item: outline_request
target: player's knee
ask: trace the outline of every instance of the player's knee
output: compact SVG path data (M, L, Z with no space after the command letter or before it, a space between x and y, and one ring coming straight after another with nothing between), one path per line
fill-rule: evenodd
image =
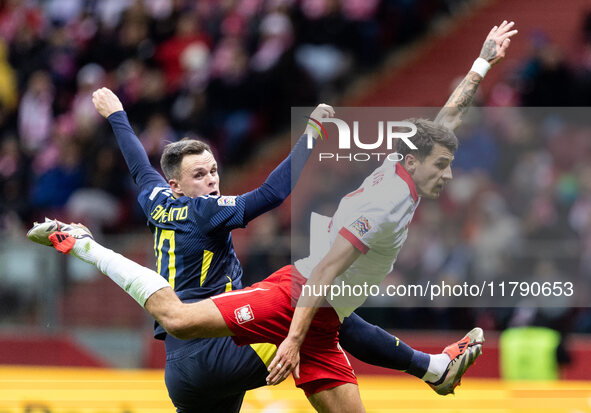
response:
M192 338L189 333L195 328L192 328L193 324L184 310L184 305L180 303L177 305L170 306L165 313L158 317L159 324L166 330L168 334L180 339L185 339Z
M185 340L187 339L199 337L199 331L198 327L190 320L181 313L177 315L179 316L169 318L165 321L163 326L168 333L177 338Z
M168 333L177 338L183 340L198 338L205 338L215 336L210 333L208 322L206 316L191 314L181 308L175 315L168 318L162 326L163 326Z
M163 328L170 334L175 337L183 340L195 338L204 338L217 337L229 335L226 325L221 315L211 300L204 300L197 303L185 304L180 302L168 308L166 316L158 320Z

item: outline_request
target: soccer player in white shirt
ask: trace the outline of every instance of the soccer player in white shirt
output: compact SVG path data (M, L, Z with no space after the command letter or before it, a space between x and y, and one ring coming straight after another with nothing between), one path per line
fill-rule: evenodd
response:
M451 164L458 142L454 134L447 128L427 120L415 119L410 121L417 126L417 133L412 139L418 150L410 150L402 141L397 149L399 154L406 157L401 163L386 158L382 165L367 177L358 189L342 198L332 219L323 220L316 215L315 222L311 224L311 243L317 240L315 248L310 248L310 256L295 263L296 268L307 279L326 255L330 246L334 246L338 238L349 254L339 257L344 262L353 261L332 281L339 285L379 285L391 270L408 233L408 226L420 201L419 196L434 198L438 197L446 182L452 179ZM341 320L348 316L366 300L366 296L343 294L325 298L336 310ZM316 287L307 290L319 292L326 291L323 283L310 280L309 284ZM322 238L328 238L326 248L322 244Z
M403 158L399 163L385 159L383 164L367 177L359 188L342 199L329 225L312 225L317 230L312 233L312 237L322 238L322 232L328 232L329 251L311 251L311 256L295 262L295 267L307 280L308 291L324 292L332 284L355 286L360 285L379 285L392 269L397 256L407 236L409 224L420 201L420 197L437 198L447 182L452 179L451 164L459 141L450 129L431 121L416 119L411 121L417 126L417 134L411 139L418 150L410 150L403 141L396 149ZM282 379L287 369L276 373L276 365L297 367L299 358L298 353L311 322L325 298L342 320L363 304L367 297L343 294L334 296L301 293L287 337L279 347L276 357L269 367L272 371L271 380Z

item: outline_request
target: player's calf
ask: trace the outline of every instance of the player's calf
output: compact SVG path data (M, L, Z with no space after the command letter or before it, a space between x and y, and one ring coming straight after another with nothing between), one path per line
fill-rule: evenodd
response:
M160 275L104 247L96 242L86 227L80 224L68 224L55 220L46 219L44 223L36 223L26 235L31 241L56 248L59 252L72 255L86 262L94 265L116 283L143 306L148 298L157 291L170 286Z
M46 219L44 223L35 223L32 229L27 233L27 237L34 242L48 246L52 246L62 253L72 255L86 262L94 265L122 288L150 313L169 333L181 339L218 337L233 335L225 323L220 312L210 299L197 303L185 304L181 302L165 279L157 273L132 261L117 253L104 247L96 242L87 228L81 224L68 224L55 220Z

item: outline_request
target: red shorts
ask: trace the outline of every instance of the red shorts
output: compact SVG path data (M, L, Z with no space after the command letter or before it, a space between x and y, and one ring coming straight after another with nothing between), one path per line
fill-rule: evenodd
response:
M236 290L212 297L213 302L217 306L230 330L236 335L232 337L237 346L265 342L279 346L288 334L294 311L293 305L299 297L301 287L307 280L292 266L285 266L264 280L241 290ZM347 383L358 384L352 368L338 341L338 333L340 326L339 318L332 307L322 307L316 314L300 350L300 379L295 379L296 385L304 390L309 395Z

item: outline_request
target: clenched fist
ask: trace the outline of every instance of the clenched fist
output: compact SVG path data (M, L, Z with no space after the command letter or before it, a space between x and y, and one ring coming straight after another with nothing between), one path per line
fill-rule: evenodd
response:
M335 112L332 106L322 103L317 106L313 111L310 116L310 118L321 123L321 119L326 118L331 118L335 116ZM304 134L311 135L315 140L319 135L318 128L308 125L305 130Z
M106 118L107 118L112 114L119 111L123 111L123 107L121 102L119 99L110 89L104 87L94 91L92 97L92 101L99 114Z

